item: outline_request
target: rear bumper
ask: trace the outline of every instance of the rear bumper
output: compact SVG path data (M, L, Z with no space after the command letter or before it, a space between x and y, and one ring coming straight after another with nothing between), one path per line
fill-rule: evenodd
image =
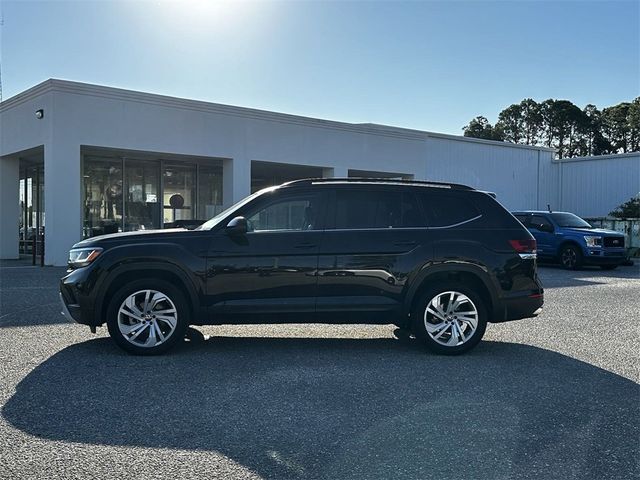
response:
M539 291L529 292L505 298L501 302L501 307L497 310L501 313L495 316L490 322L495 323L499 323L527 318L532 318L537 316L541 313L544 302L544 294L542 288Z

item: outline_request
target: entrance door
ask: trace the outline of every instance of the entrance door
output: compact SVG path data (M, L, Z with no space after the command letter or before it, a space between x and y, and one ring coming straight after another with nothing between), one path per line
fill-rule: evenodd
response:
M163 172L163 221L165 227L175 226L179 226L182 221L194 220L195 216L194 210L196 190L195 185L196 168L195 165L165 165Z
M250 205L236 213L248 219L248 233L238 236L230 236L223 231L214 234L208 254L207 271L207 287L211 310L214 320L223 323L225 319L240 323L262 323L312 322L315 318L318 248L322 233L322 219L324 204L321 193L278 193L267 194L258 204Z

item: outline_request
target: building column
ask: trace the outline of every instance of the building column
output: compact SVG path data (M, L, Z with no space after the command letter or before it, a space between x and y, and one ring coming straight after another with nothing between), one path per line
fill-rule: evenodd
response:
M323 178L348 178L348 167L337 166L339 167L333 167L323 168L323 172L322 174Z
M81 187L82 183L80 147L78 144L58 142L46 144L44 154L44 173L45 251L45 264L60 266L66 265L69 250L71 246L81 240L82 228Z
M19 218L20 214L19 201L19 158L0 158L0 259L15 259L19 258L19 250L18 246L19 236Z
M236 157L232 159L225 159L223 162L223 207L227 208L240 200L251 194L251 161L242 157Z

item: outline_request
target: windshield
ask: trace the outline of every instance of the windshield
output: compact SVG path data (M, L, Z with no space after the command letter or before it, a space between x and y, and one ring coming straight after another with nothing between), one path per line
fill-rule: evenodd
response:
M556 223L557 223L559 227L578 228L593 228L589 223L577 216L573 214L569 213L552 213L551 216Z
M223 211L207 221L195 229L193 230L210 230L219 223L225 218L235 211L239 209L257 197L269 191L273 190L278 187L268 187L252 194L246 197Z

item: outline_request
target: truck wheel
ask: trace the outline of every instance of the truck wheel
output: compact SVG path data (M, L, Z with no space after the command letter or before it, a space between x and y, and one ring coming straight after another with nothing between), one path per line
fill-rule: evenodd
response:
M175 286L162 280L150 279L140 279L127 284L117 291L110 301L107 312L107 325L111 337L116 344L127 352L138 355L154 355L164 353L177 343L183 341L190 321L190 309L182 292Z
M565 269L576 270L581 269L583 261L582 257L582 253L579 248L573 245L567 245L562 248L560 255L560 261L562 265Z
M448 355L455 355L463 353L475 347L481 340L486 330L487 318L486 308L481 297L464 284L447 284L428 289L418 302L412 313L412 325L414 333L419 340L423 341L427 348L436 353Z

